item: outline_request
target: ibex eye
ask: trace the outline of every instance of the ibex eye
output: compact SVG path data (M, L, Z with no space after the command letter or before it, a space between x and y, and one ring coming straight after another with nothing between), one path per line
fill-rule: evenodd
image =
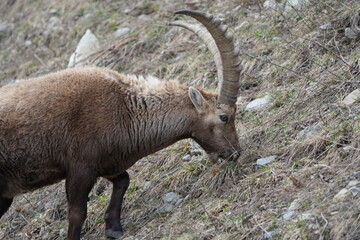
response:
M219 116L221 121L226 123L227 121L228 123L228 116L224 114L223 114Z

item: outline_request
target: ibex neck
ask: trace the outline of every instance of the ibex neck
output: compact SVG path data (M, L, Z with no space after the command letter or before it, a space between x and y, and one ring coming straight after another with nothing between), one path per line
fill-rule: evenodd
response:
M191 133L190 129L193 122L191 115L193 111L191 103L188 97L186 88L184 86L175 93L168 94L167 93L150 96L135 95L129 96L129 104L136 104L136 113L130 118L132 118L129 129L131 137L131 150L132 154L136 152L140 154L142 157L155 152L174 143L179 140L190 137Z

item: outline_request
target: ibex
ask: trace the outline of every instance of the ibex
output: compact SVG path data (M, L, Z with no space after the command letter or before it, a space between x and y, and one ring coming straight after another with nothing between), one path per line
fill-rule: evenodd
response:
M69 69L5 86L0 89L0 217L7 211L16 195L65 179L68 205L68 239L80 239L81 228L86 218L88 195L99 176L107 179L114 184L110 202L105 213L105 234L112 238L119 238L124 234L121 222L121 208L124 194L129 184L129 174L125 171L140 159L185 138L192 138L204 149L211 161L215 161L219 158L235 160L239 157L240 147L235 125L236 105L241 67L239 59L239 50L235 48L232 34L227 31L227 27L211 15L195 11L182 10L175 13L194 17L198 22L173 21L169 25L184 27L194 32L203 40L214 56L219 78L218 94L184 86L172 81L161 81L152 77L139 77L123 75L109 69L90 67Z

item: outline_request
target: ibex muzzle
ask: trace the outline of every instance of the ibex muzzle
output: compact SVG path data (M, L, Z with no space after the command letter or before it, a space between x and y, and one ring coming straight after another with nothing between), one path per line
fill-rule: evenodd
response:
M88 194L99 177L105 178L114 184L110 202L105 214L105 233L108 237L119 238L124 234L120 221L123 197L129 185L129 174L125 171L141 158L168 146L181 139L194 138L208 154L211 161L215 161L219 158L236 160L240 153L239 143L235 128L236 102L239 86L240 64L232 36L221 22L210 15L192 11L183 10L176 13L192 16L202 24L176 21L169 24L187 28L196 33L206 44L214 56L219 76L219 94L210 93L191 87L187 87L171 81L161 81L152 77L145 78L123 75L105 68L82 68L70 69L9 85L0 88L0 217L7 211L16 195L65 179L69 218L68 239L80 239L81 228L86 218Z

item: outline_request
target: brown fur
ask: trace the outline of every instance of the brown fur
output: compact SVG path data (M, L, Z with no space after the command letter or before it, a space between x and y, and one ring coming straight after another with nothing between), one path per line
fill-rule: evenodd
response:
M104 177L115 183L111 202L105 216L106 221L107 235L116 237L121 235L120 213L122 197L128 186L128 177L126 170L138 160L184 138L193 138L204 148L211 158L226 157L233 153L237 154L239 147L234 124L235 108L219 104L216 95L200 91L204 101L200 111L194 107L194 102L189 98L188 88L175 82L150 81L132 76L125 76L105 68L79 68L59 72L33 79L27 80L0 88L0 218L8 208L14 196L47 185L66 179L66 187L69 206L69 239L79 239L81 226L86 216L86 203L87 195L98 177ZM230 120L226 125L218 119L223 112L230 116Z

